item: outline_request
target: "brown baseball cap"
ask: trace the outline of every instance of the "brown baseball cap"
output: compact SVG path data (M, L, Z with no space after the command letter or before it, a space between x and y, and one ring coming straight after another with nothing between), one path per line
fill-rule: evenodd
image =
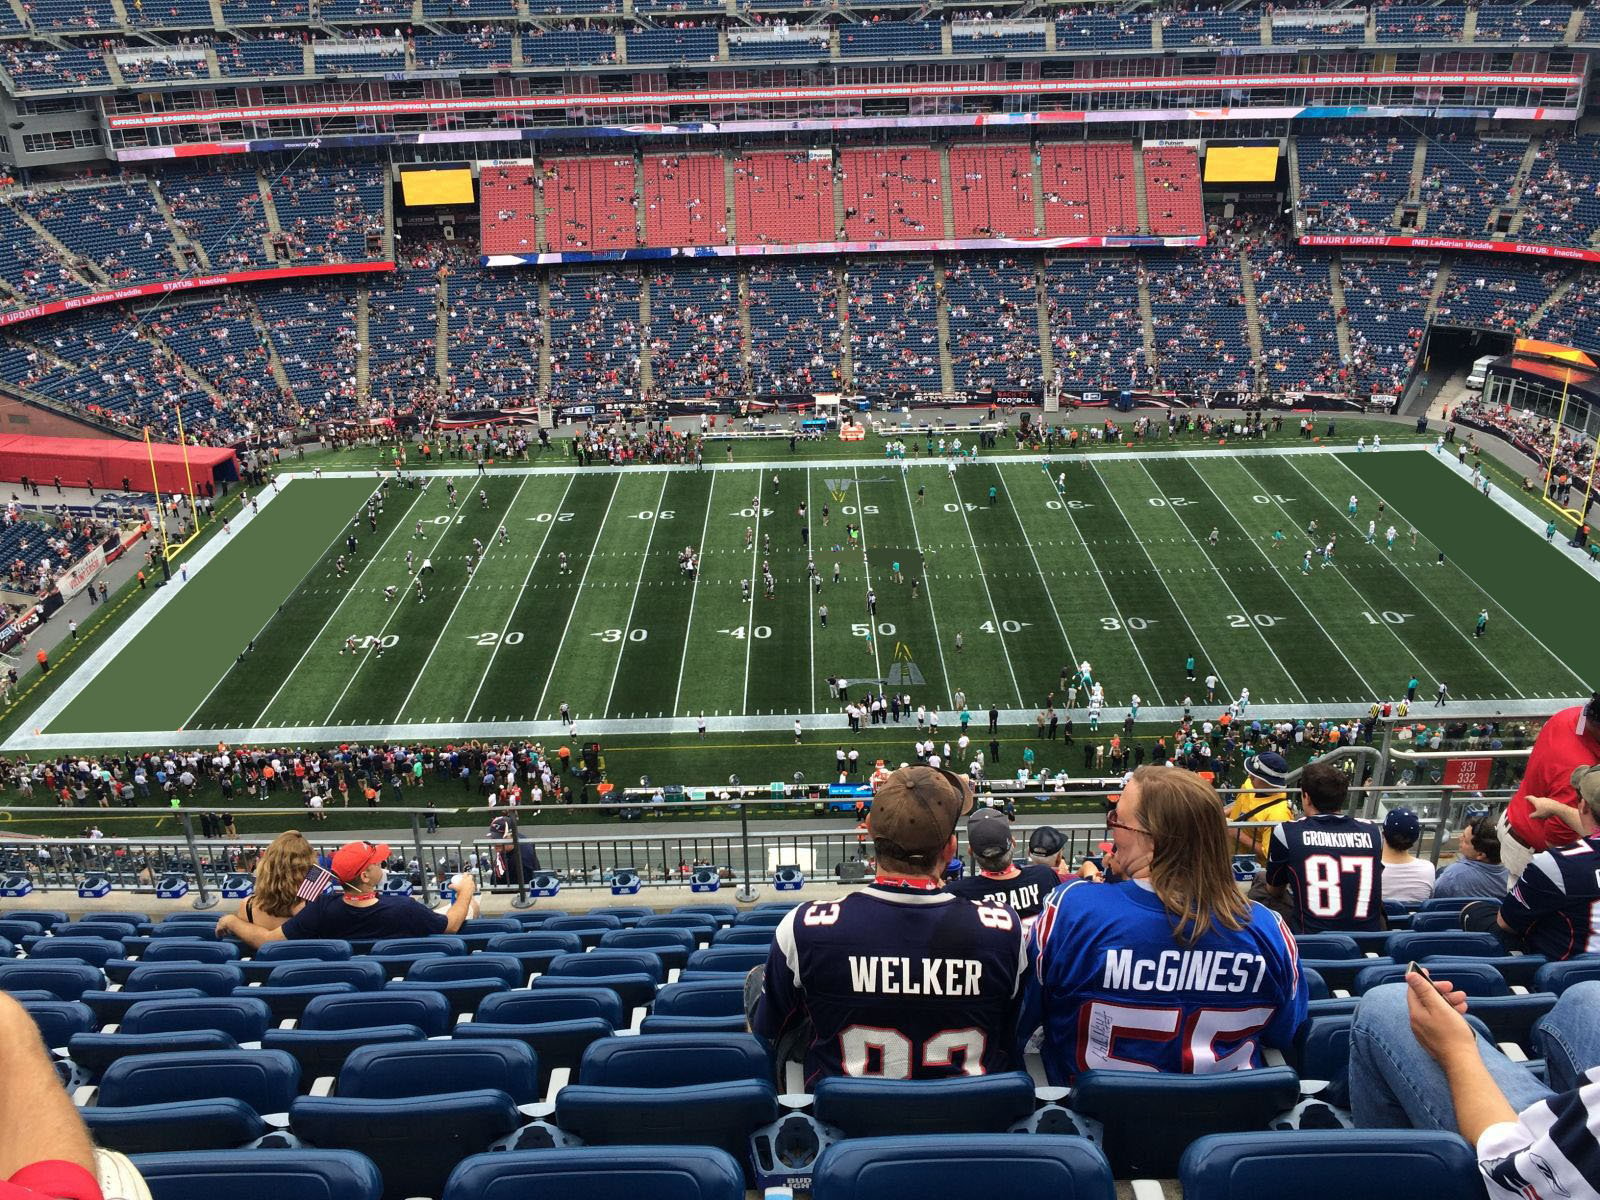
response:
M868 823L879 854L912 864L933 867L953 834L960 819L972 810L975 796L969 780L953 772L919 765L903 767L891 773L874 794Z

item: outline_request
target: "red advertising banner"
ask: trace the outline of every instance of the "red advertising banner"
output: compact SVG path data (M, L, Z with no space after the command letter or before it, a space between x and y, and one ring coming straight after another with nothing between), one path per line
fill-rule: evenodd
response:
M394 271L394 264L389 262L322 264L276 269L265 269L219 273L136 285L0 312L0 328L51 315L114 302L224 285L259 281Z
M918 98L956 98L978 94L1012 96L1154 93L1243 90L1330 89L1371 87L1580 89L1584 82L1583 74L1531 72L1350 72L1321 74L1227 75L1129 78L1091 78L827 85L786 88L744 88L686 92L672 91L566 94L420 100L383 100L288 104L149 113L106 114L106 123L114 130L319 117L355 117L409 114L658 107L691 103L699 106Z
M1462 789L1472 791L1482 791L1488 788L1493 761L1490 757L1451 759L1446 763L1442 782L1445 787Z
M1334 235L1305 235L1298 239L1299 244L1311 246L1387 248L1392 249L1421 248L1425 249L1504 253L1575 261L1600 262L1600 251L1574 247L1553 246L1516 241L1496 241L1487 239L1349 234Z

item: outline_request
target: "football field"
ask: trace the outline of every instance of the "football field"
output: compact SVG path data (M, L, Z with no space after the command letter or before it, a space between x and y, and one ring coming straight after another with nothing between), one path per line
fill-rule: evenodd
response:
M1031 721L1070 665L1088 660L1117 721L1137 694L1145 718L1215 710L1248 689L1252 712L1335 716L1402 693L1413 672L1425 707L1442 681L1454 701L1510 713L1543 712L1600 679L1600 650L1573 631L1600 603L1600 578L1547 541L1514 501L1485 499L1425 448L1356 453L1295 444L1274 449L1106 452L1092 458L999 456L963 466L866 458L685 467L431 469L426 488L389 483L375 532L364 515L373 473L290 476L117 631L12 734L8 749L554 735L565 703L583 736L648 731L693 733L700 714L715 729L842 727L828 680L881 681L954 724L959 691L981 727L993 705L1008 723ZM1303 553L1337 535L1331 561ZM689 547L700 557L692 575L679 562ZM1204 678L1217 676L1216 701L1207 704ZM764 596L762 563L770 565L774 595Z

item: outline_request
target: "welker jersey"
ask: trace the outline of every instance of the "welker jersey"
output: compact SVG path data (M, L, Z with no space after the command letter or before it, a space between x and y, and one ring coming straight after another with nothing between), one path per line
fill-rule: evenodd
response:
M804 1061L807 1090L820 1078L835 1075L922 1080L1015 1070L1015 1027L1025 955L1021 922L1009 908L972 902L942 891L879 883L837 901L815 901L793 910L778 924L752 1028L773 1043L809 1019L813 1028Z
M1269 843L1265 882L1274 886L1289 886L1296 899L1295 933L1309 933L1385 929L1386 925L1382 897L1382 836L1377 823L1332 812L1281 824L1274 829Z
M1280 918L1262 905L1251 903L1248 925L1238 931L1215 926L1189 947L1173 937L1173 919L1153 890L1136 881L1109 884L1079 880L1054 892L1034 925L1029 944L1030 977L1020 1028L1024 1032L1043 1026L1042 1061L1051 1083L1066 1086L1082 1070L1109 1069L1205 1074L1263 1066L1262 1044L1287 1048L1308 1011L1308 990L1293 938Z
M1563 960L1583 954L1600 954L1600 931L1595 928L1600 911L1600 834L1535 855L1502 905L1500 915L1505 924L1522 936L1530 949L1553 960Z

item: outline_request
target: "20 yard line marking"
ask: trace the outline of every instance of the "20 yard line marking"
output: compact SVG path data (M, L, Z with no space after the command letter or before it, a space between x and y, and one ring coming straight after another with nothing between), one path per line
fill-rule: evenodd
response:
M694 611L698 593L698 587L703 571L705 549L709 526L709 519L714 502L716 476L712 475L706 501L706 514L703 524L702 535L697 548L699 558L691 589L691 601L687 623L685 629L685 639L673 704L673 714L678 716L681 700L681 695L687 660L689 656L688 633L693 627Z
M525 592L551 533L556 525L577 475L568 476L566 486L557 504L551 521L546 524L546 530L538 548L531 557L527 573L513 600L501 629L500 635L491 651L490 657L467 709L468 719L475 708L484 686L491 672L499 650L504 643L509 624L515 616L521 597Z
M667 482L671 477L663 474L662 485L654 511L656 516L647 535L646 547L640 557L639 569L622 638L618 644L618 657L602 714L609 716L617 680L620 675L620 668L626 649L639 594L653 541L654 534L661 523L660 513Z

